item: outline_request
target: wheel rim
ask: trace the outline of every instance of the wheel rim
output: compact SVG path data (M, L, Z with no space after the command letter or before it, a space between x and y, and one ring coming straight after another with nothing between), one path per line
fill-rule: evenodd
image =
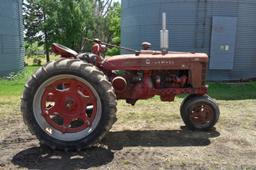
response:
M190 110L189 111L190 120L196 128L201 128L208 127L211 123L214 117L214 111L212 107L207 103L203 102L201 102L192 106Z
M100 120L101 116L101 103L100 98L98 94L94 88L85 80L79 77L72 75L59 75L51 78L42 84L37 91L35 95L33 103L33 107L34 115L38 124L44 131L52 137L59 140L69 141L73 141L81 139L87 136L94 131L98 124Z

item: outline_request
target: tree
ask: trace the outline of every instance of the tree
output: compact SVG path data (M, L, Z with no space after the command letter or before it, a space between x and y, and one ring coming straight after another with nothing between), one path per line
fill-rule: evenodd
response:
M56 11L56 26L58 29L54 35L58 42L76 50L80 50L83 36L89 36L90 33L93 27L93 20L92 3L90 3L90 1L81 0L73 1L67 0L63 0L57 5L59 6L55 9Z
M121 24L120 26L121 20L121 7L120 3L116 2L116 4L115 2L109 11L109 14L107 15L108 27L108 35L110 42L114 44L119 46L121 41L120 36L121 38ZM116 55L120 54L120 49L114 48L110 49L109 49L107 54L110 55Z
M80 50L81 48L83 37L94 38L99 38L104 41L113 42L113 36L117 36L116 40L120 34L120 24L116 23L120 21L120 4L114 3L113 5L112 0L42 0L27 0L27 3L24 3L24 13L26 34L25 38L27 42L31 44L37 41L45 47L47 61L49 61L49 50L50 46L53 42L57 42L67 46L76 50Z
M50 51L49 50L50 46L53 41L54 29L54 2L51 0L27 0L27 1L23 3L24 18L25 34L25 40L28 44L32 45L33 43L38 42L39 45L44 45L45 53L46 53L46 57L47 63L49 60L49 55Z

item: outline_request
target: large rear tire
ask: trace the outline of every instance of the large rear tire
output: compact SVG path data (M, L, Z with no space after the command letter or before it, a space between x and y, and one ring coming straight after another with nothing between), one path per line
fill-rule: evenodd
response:
M68 59L61 59L61 60L47 64L39 69L26 84L21 103L21 110L23 114L24 121L27 125L30 131L39 139L40 143L48 146L53 149L66 150L64 151L75 150L80 150L90 146L100 141L111 128L116 119L116 98L113 87L104 74L94 66L80 60Z

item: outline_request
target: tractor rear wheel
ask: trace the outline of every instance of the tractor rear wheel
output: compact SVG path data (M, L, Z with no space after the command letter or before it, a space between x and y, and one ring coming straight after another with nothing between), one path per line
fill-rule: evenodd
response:
M79 60L69 59L61 59L61 60L47 64L39 69L26 84L22 99L21 108L23 114L24 122L28 125L29 129L40 141L40 143L48 146L53 149L58 149L67 151L72 150L79 150L92 145L101 140L111 128L113 123L116 121L116 97L111 84L107 79L105 75L94 66Z
M207 95L203 96L198 96L194 95L187 98L183 103L180 110L181 110L181 116L185 124L189 129L194 130L202 130L200 131L210 130L217 122L219 118L220 113L219 108L215 101Z

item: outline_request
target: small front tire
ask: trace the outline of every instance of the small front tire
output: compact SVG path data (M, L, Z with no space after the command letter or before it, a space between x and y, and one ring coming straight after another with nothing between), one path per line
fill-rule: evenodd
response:
M194 130L206 131L212 129L212 128L217 122L219 118L220 113L219 108L215 101L211 98L209 96L205 95L206 96L193 96L188 99L182 106L181 111L181 116L185 124L189 129Z

